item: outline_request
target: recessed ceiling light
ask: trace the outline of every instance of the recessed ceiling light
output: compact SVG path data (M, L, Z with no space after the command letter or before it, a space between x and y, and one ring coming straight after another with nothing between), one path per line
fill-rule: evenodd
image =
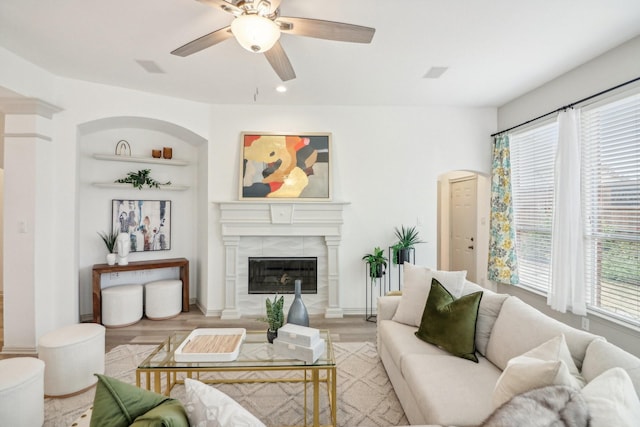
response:
M287 90L287 89L284 85L280 85L276 87L276 91L282 93L286 92Z
M442 76L448 69L448 67L442 66L434 66L436 67L431 67L423 77L423 78L432 79L436 79Z

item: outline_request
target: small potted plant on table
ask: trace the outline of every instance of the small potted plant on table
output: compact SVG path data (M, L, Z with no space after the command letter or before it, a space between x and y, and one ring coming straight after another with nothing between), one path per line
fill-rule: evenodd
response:
M277 337L278 329L284 324L284 315L283 311L284 301L284 297L281 295L279 299L277 293L274 297L273 301L267 298L266 301L266 310L267 314L266 318L260 319L267 322L268 325L267 336L269 343L273 343L273 340Z
M107 257L107 265L114 265L116 260L115 247L118 234L119 234L117 229L114 229L110 232L97 232L105 244L107 248L108 252Z

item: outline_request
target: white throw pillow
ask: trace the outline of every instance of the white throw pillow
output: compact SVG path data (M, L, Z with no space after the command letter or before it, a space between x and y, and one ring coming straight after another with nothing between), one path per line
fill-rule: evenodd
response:
M222 392L197 380L186 378L185 380L186 400L184 406L191 426L196 427L266 427L257 418L231 398Z
M582 393L588 405L591 418L591 427L636 427L640 425L640 401L636 393L630 377L623 368L617 367L606 371L591 381L582 389Z
M431 285L432 279L436 278L455 298L459 298L462 294L463 289L466 277L466 271L458 271L454 272L430 270L429 268L417 266L404 262L403 269L404 276L403 280L402 295L397 309L392 319L394 321L412 326L420 326L424 310Z
M494 389L493 398L493 405L496 409L513 397L524 392L537 388L552 385L565 385L580 389L584 384L568 350L564 335L560 335L521 355L510 360L499 378Z

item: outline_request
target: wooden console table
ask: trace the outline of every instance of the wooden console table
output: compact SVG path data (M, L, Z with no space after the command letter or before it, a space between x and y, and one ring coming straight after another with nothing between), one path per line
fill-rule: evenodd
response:
M101 324L101 275L107 273L133 271L165 268L180 267L180 279L182 282L182 312L189 312L189 261L185 258L174 258L172 259L156 260L133 262L123 266L119 265L97 264L93 266L92 278L93 282L93 321Z

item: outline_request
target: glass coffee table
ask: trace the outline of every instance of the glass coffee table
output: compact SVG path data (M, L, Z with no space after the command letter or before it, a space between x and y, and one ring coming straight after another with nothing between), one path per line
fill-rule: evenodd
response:
M262 383L278 382L303 383L304 393L304 425L307 425L307 389L311 388L312 400L312 425L316 427L320 426L320 386L325 383L330 417L328 426L336 426L337 405L336 396L336 364L329 330L320 330L320 337L325 340L325 351L314 364L308 364L303 361L285 358L276 354L273 345L267 342L266 331L247 331L245 340L241 345L237 359L232 361L216 362L176 362L174 356L175 351L192 331L178 331L173 333L150 354L136 369L136 385L168 396L175 385L184 383L184 378L193 378L206 383ZM234 378L224 374L235 372L267 372L283 372L281 377L276 375Z

